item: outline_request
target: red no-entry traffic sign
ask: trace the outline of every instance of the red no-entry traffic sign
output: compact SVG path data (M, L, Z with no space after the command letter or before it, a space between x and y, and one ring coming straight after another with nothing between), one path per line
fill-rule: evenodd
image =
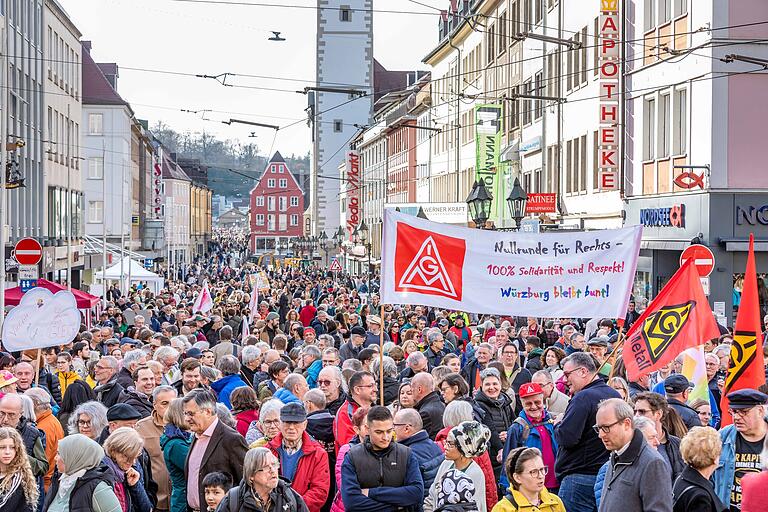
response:
M32 238L25 238L20 240L16 243L14 255L20 265L37 265L40 261L42 257L42 247L38 241Z
M681 255L680 260L681 267L688 259L694 259L694 264L700 277L705 277L710 275L714 267L715 261L714 255L708 247L699 244L695 244L686 248Z

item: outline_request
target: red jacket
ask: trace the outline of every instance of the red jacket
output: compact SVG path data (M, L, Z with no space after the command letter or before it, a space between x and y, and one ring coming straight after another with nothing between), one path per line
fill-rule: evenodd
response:
M768 510L768 494L765 493L765 490L768 485L768 472L764 471L758 473L750 473L741 478L742 495L741 512L760 512Z
M495 477L489 454L487 450L481 456L473 459L480 467L483 473L485 479L486 495L486 500L487 510L490 511L494 508L498 501L498 495ZM436 434L435 442L437 443L441 450L445 451L443 442L447 437L448 434L453 427L446 427Z
M236 420L236 424L237 430L244 438L247 432L250 425L253 421L257 421L259 417L259 411L255 409L253 410L246 410L239 413L235 416Z
M294 490L302 496L310 512L319 512L325 503L330 489L330 478L328 456L320 444L309 436L305 431L302 435L302 445L301 449L303 453L299 460L291 486ZM266 445L279 460L279 454L278 450L282 444L282 434L280 433Z
M310 323L316 317L317 309L313 305L309 304L309 305L302 307L299 313L299 318L302 323L304 327L309 327Z
M355 435L352 423L352 416L359 407L357 403L346 400L339 408L333 423L333 429L335 453L338 454L340 447L348 443Z

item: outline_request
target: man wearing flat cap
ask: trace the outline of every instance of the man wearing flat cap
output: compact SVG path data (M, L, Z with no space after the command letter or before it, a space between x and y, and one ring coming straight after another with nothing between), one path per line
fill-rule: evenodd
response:
M733 419L733 424L720 429L720 436L723 444L719 464L713 476L715 492L723 503L730 504L730 511L741 510L742 495L741 480L744 475L750 473L759 473L762 467L761 456L768 427L765 417L768 396L751 388L728 393L729 411Z
M701 421L696 410L687 405L688 398L690 389L694 386L683 374L672 374L664 380L664 388L667 398L669 404L680 416L687 428L690 429L695 426L702 426Z
M380 340L382 328L382 321L380 317L376 315L368 315L366 319L368 327L368 331L366 333L366 339L363 345L365 349L371 345L380 345ZM384 343L390 342L391 340L388 334L384 331Z

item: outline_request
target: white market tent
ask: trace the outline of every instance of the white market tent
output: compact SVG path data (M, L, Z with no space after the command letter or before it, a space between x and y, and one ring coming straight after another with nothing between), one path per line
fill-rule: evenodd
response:
M148 270L136 261L126 257L107 269L105 274L102 270L95 273L95 278L100 280L127 281L130 274L130 282L146 282L152 289L155 294L159 293L164 288L164 278Z

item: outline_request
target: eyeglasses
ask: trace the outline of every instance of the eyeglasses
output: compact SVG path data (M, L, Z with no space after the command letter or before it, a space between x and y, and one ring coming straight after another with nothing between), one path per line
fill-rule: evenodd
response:
M540 468L534 469L527 472L531 477L535 478L539 476L546 476L548 473L548 467L545 466Z
M394 423L392 424L396 427L411 426L411 424L409 423Z
M260 420L261 423L268 426L271 425L276 425L279 423L279 419L276 419L272 420Z
M20 413L16 412L8 412L0 411L0 418L2 418L6 417L11 419L16 418L20 416Z
M729 413L733 416L738 416L743 417L748 415L755 407L749 407L751 408L735 409L729 408Z
M332 383L332 381L330 380L317 380L317 385L320 386L330 386Z
M255 471L255 473L266 472L277 472L279 469L279 464L280 463L276 462L275 463L269 464Z
M577 371L584 369L586 368L582 367L577 367L570 371L563 371L563 375L567 378L566 379L570 377L570 375Z
M622 422L624 420L617 420L617 421L607 425L597 425L597 424L592 427L595 432L599 434L600 430L601 431L605 434L609 433L612 427Z
M649 409L642 409L636 408L634 411L636 415L639 415L644 416L649 414L653 411Z
M78 427L79 426L86 427L90 427L92 423L91 421L79 420L77 422Z
M368 388L371 388L375 386L375 384L371 383L372 384L362 385L358 385L354 387Z

